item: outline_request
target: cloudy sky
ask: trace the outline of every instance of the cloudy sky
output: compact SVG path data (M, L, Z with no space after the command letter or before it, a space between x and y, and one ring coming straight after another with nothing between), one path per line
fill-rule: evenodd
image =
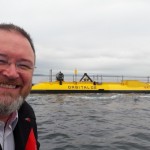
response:
M150 76L150 0L1 0L0 7L0 22L13 23L22 27L30 33L35 45L37 58L35 73L41 73L48 74L51 68L55 72L61 71L65 73L73 73L75 68L77 68L79 73L87 72L92 74L122 75L139 75Z

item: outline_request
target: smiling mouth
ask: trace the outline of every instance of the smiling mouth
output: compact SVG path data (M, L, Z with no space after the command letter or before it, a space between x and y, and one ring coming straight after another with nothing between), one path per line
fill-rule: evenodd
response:
M19 87L19 85L15 85L7 84L0 84L1 89L2 88L15 89Z

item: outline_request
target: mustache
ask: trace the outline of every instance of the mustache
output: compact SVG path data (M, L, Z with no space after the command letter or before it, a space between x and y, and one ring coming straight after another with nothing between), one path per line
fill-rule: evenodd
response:
M22 80L20 79L11 79L5 76L1 75L0 76L0 84L4 84L13 85L22 86L23 84Z

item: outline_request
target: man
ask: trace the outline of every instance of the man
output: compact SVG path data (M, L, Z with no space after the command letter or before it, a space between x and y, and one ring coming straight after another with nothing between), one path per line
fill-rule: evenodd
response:
M35 51L33 43L28 33L21 28L12 24L0 24L0 146L2 150L34 150L39 149L39 144L37 140L37 128L35 116L33 110L29 104L25 100L30 91L32 84L32 77L35 65Z

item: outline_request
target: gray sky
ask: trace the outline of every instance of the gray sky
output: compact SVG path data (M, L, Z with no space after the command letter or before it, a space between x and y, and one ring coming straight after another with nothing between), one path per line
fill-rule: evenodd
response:
M139 75L150 76L150 4L150 0L1 0L0 9L0 22L13 23L22 27L30 33L34 41L37 54L37 60L35 73L43 73L48 74L51 68L55 72L61 71L65 73L73 73L75 68L77 68L79 73L86 72L92 74L123 75Z

